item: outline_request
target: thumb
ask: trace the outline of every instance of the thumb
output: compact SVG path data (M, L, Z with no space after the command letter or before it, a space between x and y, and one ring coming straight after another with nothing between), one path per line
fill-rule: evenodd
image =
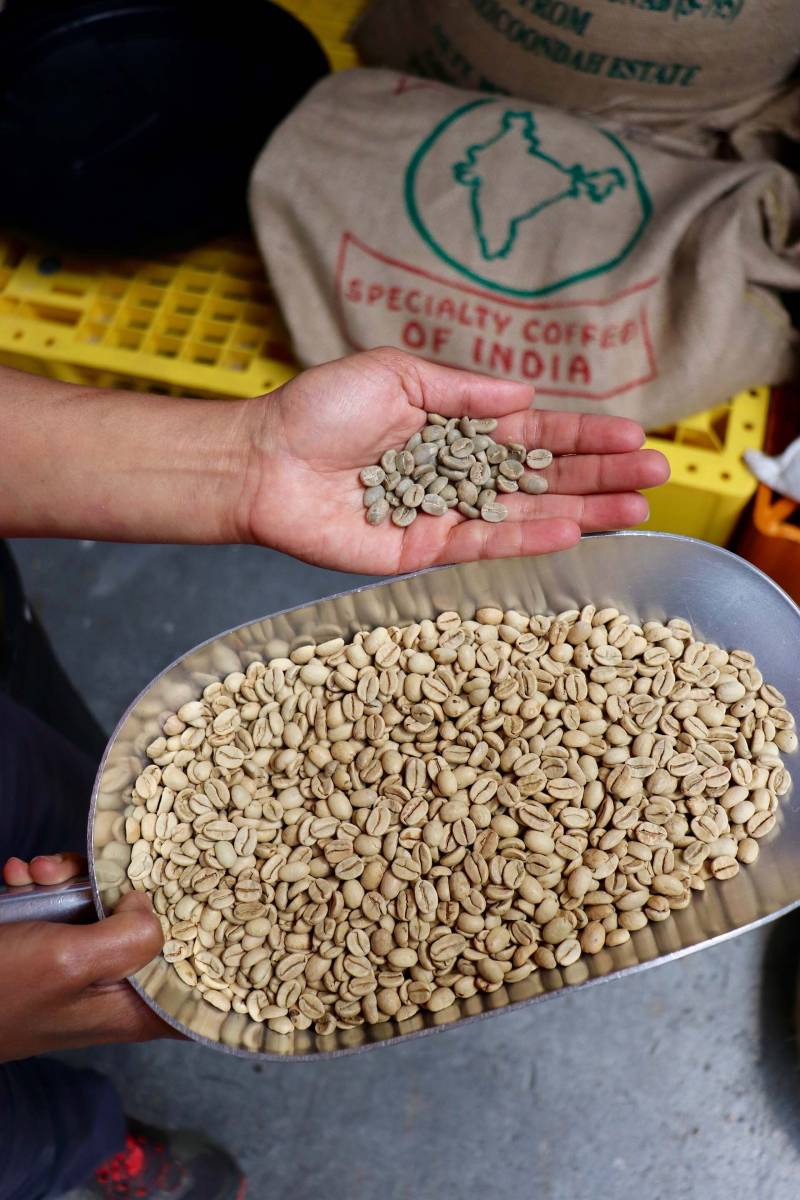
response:
M93 984L115 982L133 974L153 959L163 947L163 934L160 922L153 909L149 896L135 891L124 895L111 916L91 926L85 926L75 931L79 936L76 949L80 958L79 970L86 984Z

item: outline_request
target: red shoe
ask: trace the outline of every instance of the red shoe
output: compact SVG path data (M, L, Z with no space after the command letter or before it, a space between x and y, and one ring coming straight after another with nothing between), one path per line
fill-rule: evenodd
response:
M129 1119L125 1148L96 1169L92 1180L76 1191L69 1193L69 1200L244 1200L246 1181L231 1156L201 1135L189 1132L168 1132L160 1131Z

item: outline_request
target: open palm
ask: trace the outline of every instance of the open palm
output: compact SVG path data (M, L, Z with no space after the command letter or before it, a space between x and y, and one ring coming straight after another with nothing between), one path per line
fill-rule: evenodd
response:
M348 357L307 371L261 401L247 516L252 538L317 565L374 574L410 571L434 564L553 552L573 545L584 532L626 527L646 519L647 505L637 490L663 483L669 474L666 461L660 453L640 449L645 435L635 422L613 417L550 412L531 408L532 390L528 385L497 380L432 364L396 350L384 349ZM421 515L404 530L388 522L374 528L366 523L358 474L362 467L378 462L386 448L399 448L425 423L425 412L497 418L496 440L550 449L556 457L545 473L551 490L539 496L516 493L503 497L510 514L502 525L466 519L453 510L438 518Z

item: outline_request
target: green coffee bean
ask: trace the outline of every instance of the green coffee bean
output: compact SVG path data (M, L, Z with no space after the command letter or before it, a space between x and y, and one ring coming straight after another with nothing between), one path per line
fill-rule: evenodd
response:
M390 510L390 503L385 498L381 498L374 501L367 510L366 515L367 522L371 525L379 525L389 516Z
M519 490L534 495L547 491L547 482L540 475L525 473L525 464L543 467L553 461L550 452L540 449L529 451L520 443L499 444L491 436L497 425L494 418L444 417L439 414L428 414L426 425L407 440L404 447L387 449L381 457L380 464L363 468L359 476L364 487L363 502L370 524L380 524L390 514L393 522L401 527L411 523L417 510L430 515L442 515L453 507L468 518L498 522L507 518L507 509L498 500L498 495L511 494ZM730 681L723 679L720 686L726 687Z
M545 493L548 489L548 484L546 479L540 475L532 474L527 474L522 477L519 482L519 489L527 494L536 495Z
M402 527L409 526L415 519L418 511L414 508L401 503L392 513L392 522L396 525Z
M424 497L420 506L421 510L429 515L436 516L443 516L447 510L447 506L446 502L440 495L427 493Z

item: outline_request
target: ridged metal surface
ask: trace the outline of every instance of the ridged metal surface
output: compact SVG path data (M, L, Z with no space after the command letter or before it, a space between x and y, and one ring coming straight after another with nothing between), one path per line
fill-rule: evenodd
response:
M556 612L590 603L616 606L639 621L684 617L701 637L727 647L751 650L766 679L784 692L791 712L800 714L800 610L768 578L740 558L706 543L659 533L626 533L589 536L572 550L553 556L451 567L426 572L336 596L228 631L194 650L162 672L132 704L111 739L93 791L90 842L94 893L99 914L106 913L128 886L124 875L131 849L111 839L111 820L125 808L133 779L147 762L143 748L160 733L159 717L200 693L206 684L231 671L243 669L255 658L270 658L310 637L351 636L359 627L407 623L454 609L469 618L479 606L492 604L533 613ZM239 1014L223 1015L192 993L160 957L131 980L152 1007L187 1036L233 1053L269 1058L313 1059L385 1044L558 995L566 988L585 986L673 958L758 925L800 904L800 809L797 787L782 801L778 828L762 843L759 860L725 883L712 883L685 910L633 934L630 942L556 971L538 971L524 981L490 994L474 996L442 1014L421 1014L404 1023L360 1027L322 1038L310 1031L283 1037ZM798 754L786 757L789 769L797 775Z

